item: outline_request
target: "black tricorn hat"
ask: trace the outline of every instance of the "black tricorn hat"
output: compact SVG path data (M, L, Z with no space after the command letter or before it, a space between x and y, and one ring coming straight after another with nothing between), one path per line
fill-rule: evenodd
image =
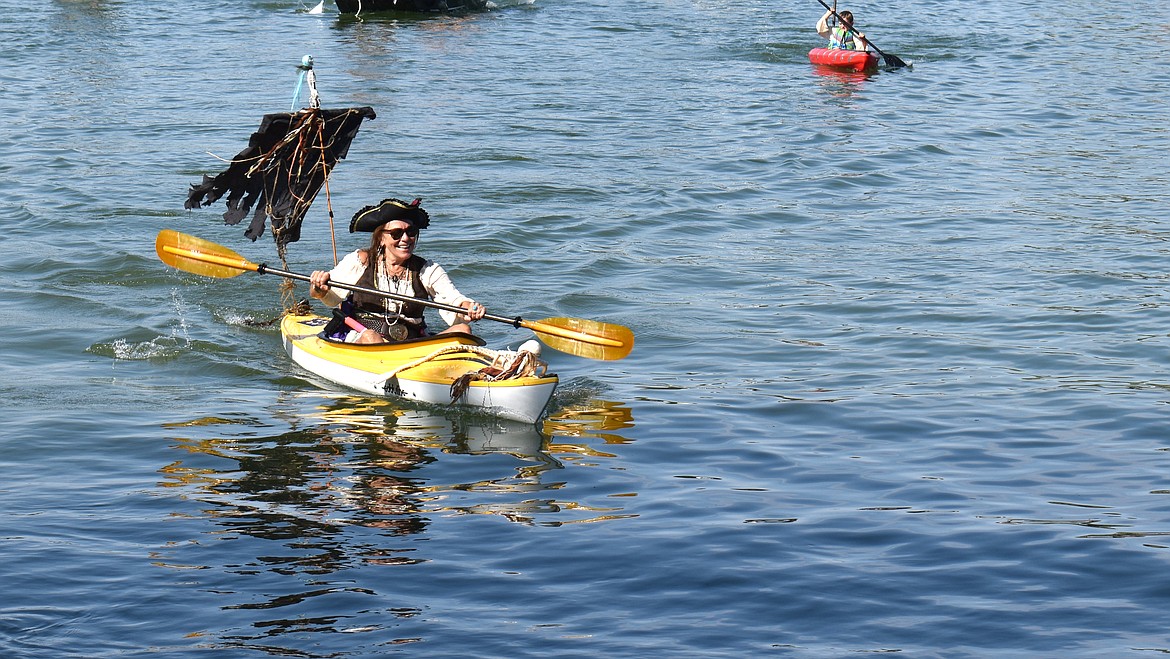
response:
M373 232L377 227L394 220L400 220L411 224L421 230L427 228L430 222L428 213L419 206L421 199L417 198L408 203L398 199L388 198L375 205L367 206L358 211L353 217L350 224L350 232Z

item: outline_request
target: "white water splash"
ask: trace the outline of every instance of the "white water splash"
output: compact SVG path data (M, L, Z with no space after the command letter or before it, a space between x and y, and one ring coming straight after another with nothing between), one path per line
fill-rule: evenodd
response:
M174 338L159 337L150 341L144 342L132 342L125 339L118 339L107 346L109 353L116 359L121 360L140 361L173 356L178 354L186 347L175 342ZM102 352L99 347L95 346L96 350Z

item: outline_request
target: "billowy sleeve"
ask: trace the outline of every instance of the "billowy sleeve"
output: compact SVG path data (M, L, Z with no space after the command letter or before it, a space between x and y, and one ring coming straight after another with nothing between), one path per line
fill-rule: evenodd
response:
M421 272L422 283L435 302L453 306L458 306L472 299L465 296L456 288L443 268L435 263L427 261ZM458 322L468 322L466 315L444 310L439 310L440 315L449 327Z
M344 257L330 272L330 282L336 282L344 284L356 284L365 269L365 265L361 262L358 251L354 251ZM320 300L329 307L336 307L348 296L349 291L331 286L329 290Z

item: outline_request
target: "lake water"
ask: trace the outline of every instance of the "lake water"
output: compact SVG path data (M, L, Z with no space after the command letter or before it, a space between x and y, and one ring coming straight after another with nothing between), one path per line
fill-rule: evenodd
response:
M6 59L0 72L1 242L0 453L0 656L11 657L828 657L891 652L906 656L1158 656L1170 652L1170 327L1166 66L1151 49L1170 35L1164 3L901 2L848 6L874 44L914 66L861 76L812 68L817 2L536 0L466 17L339 16L331 2L316 16L295 0L149 4L112 0L0 1ZM331 266L330 208L341 253L361 245L346 229L353 211L386 197L421 198L433 218L418 251L445 265L461 289L501 315L580 317L630 326L638 344L624 361L593 361L545 350L562 382L544 422L526 427L330 389L290 362L270 321L283 309L277 277L204 278L165 267L153 252L157 231L176 228L273 263L275 246L222 223L223 206L184 212L187 188L243 148L263 114L289 110L302 55L312 54L324 107L373 106L379 117L365 124L288 252L294 272ZM476 328L492 346L517 345L531 334L495 322Z

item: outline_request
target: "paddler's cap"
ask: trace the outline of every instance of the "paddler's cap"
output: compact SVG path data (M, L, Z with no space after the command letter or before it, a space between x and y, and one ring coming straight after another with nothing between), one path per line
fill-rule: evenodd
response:
M378 227L388 222L396 220L407 222L421 230L426 228L429 224L429 215L420 206L421 199L417 198L408 204L402 200L390 198L382 201L378 204L365 207L358 211L353 217L350 224L350 232L372 232Z

